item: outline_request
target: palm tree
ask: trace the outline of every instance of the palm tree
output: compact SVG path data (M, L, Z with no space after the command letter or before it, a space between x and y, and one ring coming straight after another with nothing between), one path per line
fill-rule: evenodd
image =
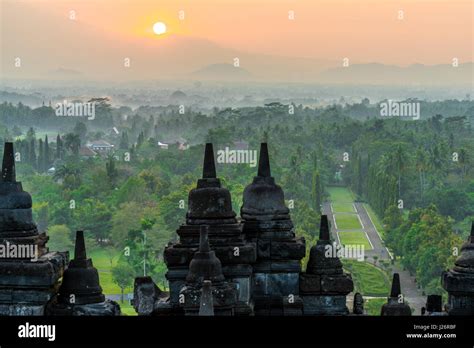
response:
M416 154L416 167L419 173L420 193L421 200L423 201L424 185L424 179L425 171L427 168L427 157L425 152L423 148L419 148Z
M79 149L81 145L81 140L79 134L69 133L65 135L64 139L64 143L65 147L71 150L71 151L74 155L78 155L79 153Z
M55 172L53 178L60 181L69 188L73 189L80 186L81 180L81 169L76 165L72 163L66 163L59 167Z
M398 175L398 196L400 199L401 195L401 176L406 167L405 162L405 154L401 146L402 145L398 145L393 158L395 167L397 169Z
M465 148L461 148L459 152L458 160L460 165L461 165L461 182L465 181L464 180L465 175L467 171L470 161L469 155Z

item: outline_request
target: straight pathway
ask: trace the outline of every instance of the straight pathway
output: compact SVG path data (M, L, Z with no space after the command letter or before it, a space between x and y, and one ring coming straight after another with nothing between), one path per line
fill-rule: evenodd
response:
M355 202L356 213L359 217L363 228L362 229L366 234L373 248L374 249L365 251L365 255L367 256L367 261L373 263L373 257L377 256L378 260L390 260L392 256L388 249L385 246L381 237L362 202ZM414 277L410 276L409 272L399 268L398 266L393 266L393 272L399 273L400 277L402 292L410 306L414 311L413 315L420 315L421 311L421 307L425 306L426 302L426 298L418 288ZM340 243L338 236L339 229L336 228L334 220L334 213L330 202L323 203L322 212L327 215L330 223L330 229L333 239Z

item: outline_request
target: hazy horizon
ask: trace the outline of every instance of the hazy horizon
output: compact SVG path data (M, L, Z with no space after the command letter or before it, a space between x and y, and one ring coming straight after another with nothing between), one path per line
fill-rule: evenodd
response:
M1 7L1 74L4 79L110 80L119 81L157 79L252 81L281 81L323 83L329 82L402 83L412 78L418 83L469 83L472 79L472 2L468 1L320 1L304 1L296 3L289 1L252 1L245 0L223 3L210 0L200 1L198 5L187 0L178 4L172 1L155 2L143 0L133 2L105 0L99 3L59 0L21 1L1 0ZM153 34L153 25L156 21L165 23L168 31L162 35ZM21 59L21 67L15 66L17 57ZM459 67L451 70L455 59ZM370 6L370 11L362 10Z

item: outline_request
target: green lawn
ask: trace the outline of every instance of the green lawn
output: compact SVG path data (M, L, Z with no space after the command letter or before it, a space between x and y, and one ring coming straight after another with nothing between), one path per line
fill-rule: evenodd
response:
M387 298L372 298L374 299L369 299L365 300L364 307L365 310L368 315L375 316L380 316L381 312L381 307L387 302Z
M369 204L364 203L364 206L368 214L372 221L382 238L385 236L385 232L383 227L377 215L372 209Z
M344 232L338 232L338 234L341 244L346 245L362 245L364 246L364 250L371 250L372 248L369 242L366 237L365 233L361 231L348 231Z
M119 301L118 302L121 308L122 315L133 316L137 316L137 314L134 308L132 307L127 299L125 299L123 303Z
M119 251L114 250L111 255L107 250L103 248L98 247L88 253L88 258L92 258L94 267L98 269L105 270L110 270L114 266L115 266L119 258ZM112 260L112 265L111 263Z
M388 296L390 289L390 282L388 277L383 270L367 262L360 262L352 260L343 260L344 266L345 269L352 274L355 288L354 292L359 292L363 295L368 296L379 296L384 297Z
M352 202L354 201L354 197L350 190L345 187L328 187L327 190L330 196L331 203L332 202Z
M342 213L346 212L351 213L355 212L354 207L352 203L335 202L330 205L332 205L332 209L334 213Z
M361 230L362 228L358 218L358 215L354 214L335 214L336 223L338 231L339 230Z
M119 251L115 251L111 256L108 251L102 248L97 248L88 253L88 257L92 259L94 267L98 269L99 273L99 277L101 286L103 290L104 294L120 294L121 292L120 288L112 281L112 275L111 271L112 267L116 265L119 257ZM133 292L133 287L125 289L125 293ZM111 262L111 257L112 259L112 265Z

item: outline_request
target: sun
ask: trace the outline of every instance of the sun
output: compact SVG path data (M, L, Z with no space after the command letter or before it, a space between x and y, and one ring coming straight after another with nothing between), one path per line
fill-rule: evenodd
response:
M165 24L166 23L160 22L156 22L153 26L153 30L156 35L161 35L166 33L167 32L167 28Z

